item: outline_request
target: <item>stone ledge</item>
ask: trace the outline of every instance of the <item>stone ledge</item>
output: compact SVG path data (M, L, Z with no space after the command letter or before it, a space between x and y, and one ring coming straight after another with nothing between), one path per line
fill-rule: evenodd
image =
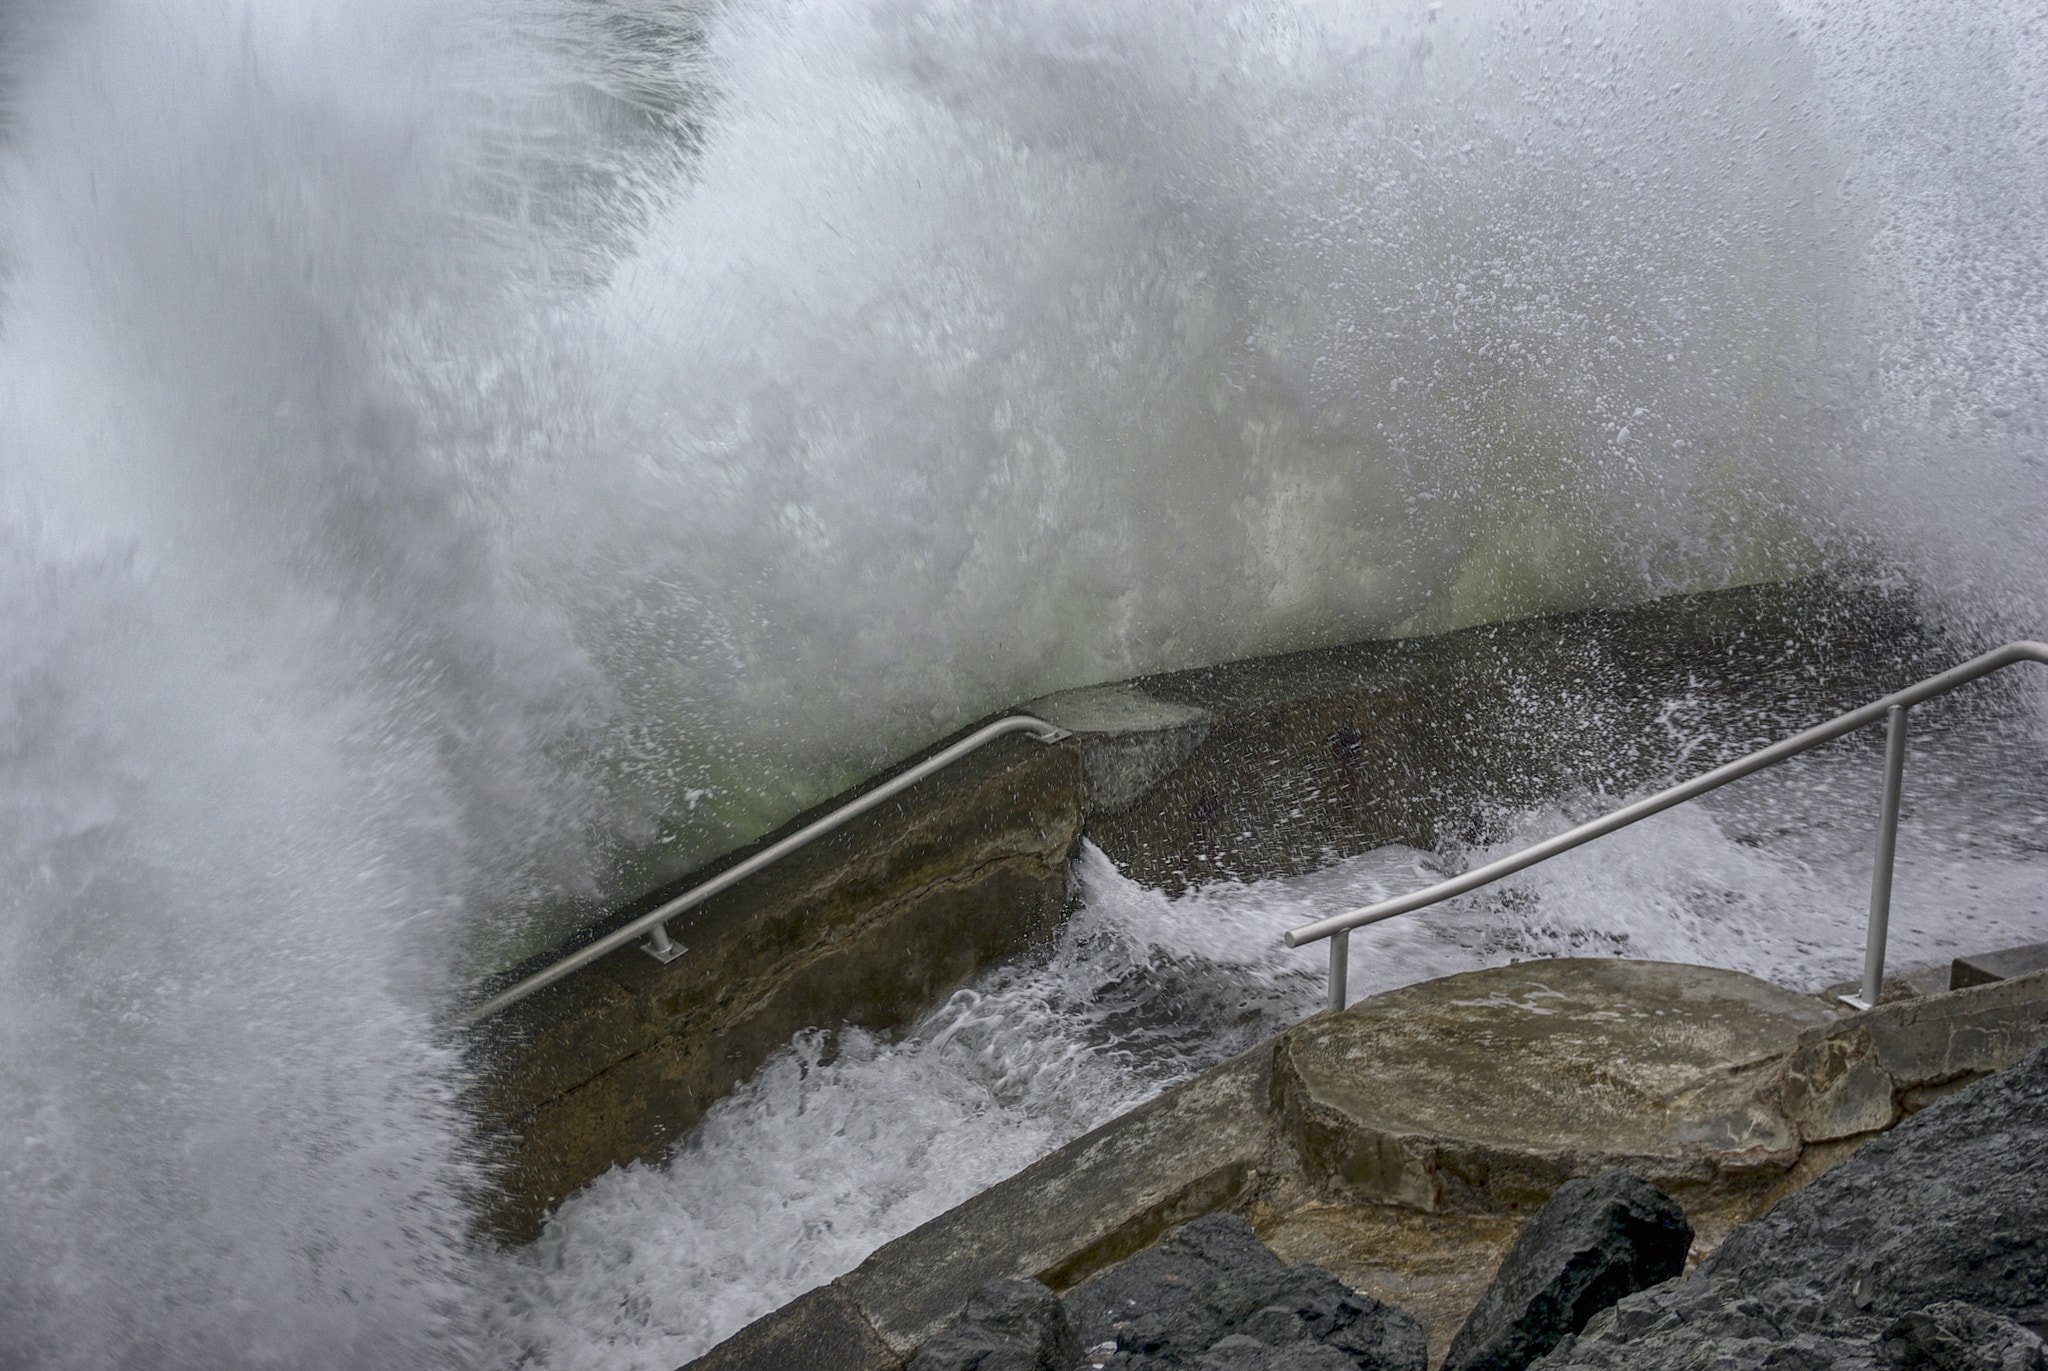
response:
M700 1371L844 1371L898 1371L905 1359L878 1337L853 1300L836 1287L828 1285L812 1291L751 1324L690 1365Z
M1079 1139L877 1252L833 1285L901 1363L987 1279L1031 1276L1064 1290L1148 1246L1172 1227L1222 1208L1248 1213L1262 1237L1289 1260L1315 1260L1381 1298L1414 1302L1439 1356L1526 1216L1564 1179L1620 1164L1660 1173L1680 1194L1701 1235L1697 1259L1728 1233L1850 1156L1870 1132L1845 1140L1804 1140L1782 1107L1798 1064L1832 1060L1830 1044L1855 1043L1903 1093L2007 1066L2048 1035L2048 972L1838 1018L1818 1001L1733 972L1671 964L1582 959L1520 963L1406 987L1311 1020ZM784 1311L777 1311L689 1366L688 1371L770 1371L794 1363L749 1355ZM1342 1159L1375 1138L1392 1139L1403 1166L1381 1169L1392 1185L1346 1169ZM1590 1075L1584 1065L1597 1047L1613 1064ZM1436 1161L1411 1173L1406 1164L1417 1155ZM1403 1140L1426 1136L1429 1146L1410 1152ZM1323 1137L1303 1122L1319 1110ZM1431 1039L1448 1025L1455 1042ZM1446 1084L1444 1069L1469 1073Z
M1445 836L1480 837L1490 813L1581 785L1623 789L1676 763L1685 735L1723 729L1725 748L1746 749L1758 731L1787 731L1909 678L1924 647L1902 602L1810 584L1752 587L1407 640L1359 643L1064 692L1027 705L1077 735L1054 746L1007 738L678 919L670 930L689 952L665 967L628 946L512 1010L471 1039L480 1078L470 1105L504 1163L487 1222L502 1238L530 1237L549 1208L610 1165L655 1155L799 1029L851 1023L886 1030L907 1025L987 962L1016 953L1050 928L1065 901L1066 862L1084 832L1135 878L1173 891L1217 877L1253 877L1305 870L1392 841L1435 847ZM618 912L588 932L616 927L868 788L863 785ZM1008 863L1007 895L961 897L962 884ZM981 911L965 944L947 943L963 898ZM945 739L867 784L879 783L953 739Z
M1279 1106L1312 1185L1425 1212L1515 1212L1540 1205L1561 1182L1620 1164L1694 1205L1762 1190L1797 1159L1800 1139L1771 1099L1775 1067L1800 1032L1831 1017L1810 998L1731 971L1651 962L1560 958L1472 972L1395 990L1304 1025L1283 1038L1274 1074Z
M906 1355L956 1312L976 1288L998 1277L1027 1276L1065 1287L1152 1244L1165 1230L1245 1198L1273 1138L1263 1102L1270 1090L1271 1043L1242 1055L1090 1133L916 1230L885 1245L835 1284L851 1296L884 1340Z
M1878 1006L1801 1035L1784 1072L1783 1107L1807 1144L1834 1141L1883 1130L1948 1092L2014 1062L2048 1038L2048 970Z

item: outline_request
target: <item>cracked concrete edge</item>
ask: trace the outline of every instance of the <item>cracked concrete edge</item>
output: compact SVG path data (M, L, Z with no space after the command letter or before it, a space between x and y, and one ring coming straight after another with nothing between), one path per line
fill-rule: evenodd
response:
M2012 1063L2048 1038L2048 971L1880 1005L1801 1034L1783 1069L1780 1106L1799 1130L1803 1144L1831 1143L1878 1132L1950 1091Z
M689 1364L690 1371L876 1371L899 1371L906 1358L882 1339L854 1300L833 1283L817 1288L755 1321Z
M1210 734L1213 718L1207 709L1158 699L1129 682L1064 691L1029 703L1022 708L1081 737L1089 792L1089 816L1126 811L1191 758Z
M851 1295L884 1340L905 1353L919 1345L988 1280L1030 1276L1062 1289L1146 1247L1167 1230L1246 1197L1271 1143L1272 1126L1265 1107L1273 1046L1269 1040L1075 1140L995 1186L884 1246L834 1284Z

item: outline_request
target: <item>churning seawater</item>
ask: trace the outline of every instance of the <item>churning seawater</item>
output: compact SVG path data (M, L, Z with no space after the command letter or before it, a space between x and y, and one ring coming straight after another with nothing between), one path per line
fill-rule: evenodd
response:
M524 1253L479 1251L463 1196L477 1181L441 1016L467 982L987 710L1062 687L1252 654L1802 573L1902 585L1956 644L2045 629L2048 503L2048 30L2029 3L1228 3L777 0L19 0L0 11L0 1365L661 1365L856 1259L866 1247L1313 1004L1315 959L1274 950L1286 924L1468 854L1375 854L1313 878L1166 901L1086 862L1087 907L1046 963L1003 970L899 1042L802 1041L718 1112L673 1163L607 1177ZM1358 992L1489 960L1586 947L1718 962L1809 985L1853 970L1867 757L1853 749L1488 898L1358 939ZM1900 956L2037 936L2039 710L2010 703L1929 739L1910 772Z
M1215 885L1174 901L1125 879L1091 846L1076 864L1083 906L1046 957L989 974L892 1043L857 1030L805 1036L719 1106L670 1160L612 1171L567 1203L537 1244L495 1257L491 1317L504 1345L543 1367L670 1371L753 1319L856 1265L874 1248L1013 1173L1050 1150L1323 1007L1327 945L1287 951L1279 934L1314 918L1412 890L1561 830L1611 804L1609 797L1579 796L1562 808L1509 816L1506 837L1488 848L1440 854L1390 846L1298 879ZM1354 933L1350 977L1353 998L1460 971L1546 956L1624 956L1725 966L1806 990L1860 977L1875 811L1876 748L1854 744L1831 749L1418 916ZM1956 954L2048 939L2048 773L2039 744L1977 719L1926 733L1912 747L1888 960L1893 971L1942 970Z

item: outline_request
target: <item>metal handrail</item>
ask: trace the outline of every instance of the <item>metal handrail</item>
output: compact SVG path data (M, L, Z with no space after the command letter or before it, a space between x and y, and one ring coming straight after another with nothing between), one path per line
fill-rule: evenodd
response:
M1408 913L1488 884L1882 719L1889 725L1861 995L1839 997L1853 1008L1866 1009L1875 1004L1881 989L1904 761L1907 709L2006 667L2029 661L2048 665L2048 642L2016 641L1680 784L1623 807L1521 851L1426 888L1297 927L1283 935L1286 946L1295 947L1330 938L1329 1008L1340 1011L1345 1005L1350 930Z
M662 963L673 961L688 949L672 941L666 928L669 920L832 831L920 781L1000 737L1025 731L1044 744L1070 737L1069 732L1034 716L1010 715L983 728L781 840L493 996L456 1013L455 1022L465 1026L479 1022L558 981L646 933L643 950Z

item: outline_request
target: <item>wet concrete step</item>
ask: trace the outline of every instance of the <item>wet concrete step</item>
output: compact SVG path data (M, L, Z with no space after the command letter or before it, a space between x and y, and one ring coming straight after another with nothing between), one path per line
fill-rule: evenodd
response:
M1954 990L1991 983L2048 969L2048 943L2039 943L1958 958L1952 962L1949 989Z
M1811 998L1729 970L1652 962L1566 958L1487 969L1395 990L1305 1025L1281 1039L1275 1080L1286 1126L1311 1184L1425 1212L1507 1213L1536 1208L1565 1180L1619 1164L1658 1184L1692 1209L1768 1188L1799 1156L1799 1133L1774 1105L1772 1071L1803 1032L1833 1023L1836 1016Z
M1439 1359L1525 1218L1564 1180L1623 1164L1663 1186L1686 1205L1701 1251L1932 1099L2013 1062L2048 1038L2048 970L1850 1013L1736 972L1664 963L1562 958L1465 973L1371 997L1337 1015L1322 1015L1119 1118L879 1250L853 1272L758 1321L692 1365L698 1371L759 1371L796 1365L826 1346L846 1371L893 1371L987 1279L1031 1276L1064 1291L1144 1248L1175 1226L1220 1208L1242 1213L1285 1260L1315 1260L1346 1281L1421 1318Z

